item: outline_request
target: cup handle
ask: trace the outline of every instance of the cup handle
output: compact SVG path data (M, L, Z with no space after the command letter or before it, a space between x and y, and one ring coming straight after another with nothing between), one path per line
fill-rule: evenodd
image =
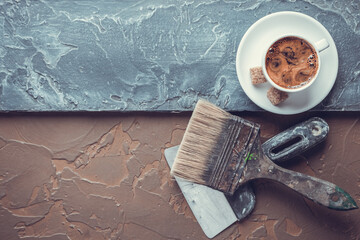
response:
M329 44L326 39L322 39L318 41L315 43L315 44L319 52L320 52L328 48L329 46Z

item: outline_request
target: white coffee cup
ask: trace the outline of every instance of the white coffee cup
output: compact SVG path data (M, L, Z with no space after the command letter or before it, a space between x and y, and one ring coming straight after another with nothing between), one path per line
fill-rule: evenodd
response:
M262 67L263 73L268 82L273 86L278 89L284 92L289 92L287 93L303 91L304 90L311 86L316 80L320 71L321 65L321 57L319 53L323 51L329 47L329 44L326 39L320 39L319 41L313 42L310 40L302 36L300 36L293 34L286 34L288 35L283 35L271 41L270 42L265 48L262 60ZM315 50L317 58L317 70L315 74L311 79L304 83L299 85L288 87L290 88L284 87L279 85L271 79L266 69L266 57L267 53L272 46L278 41L285 38L289 38L287 37L293 37L304 40Z

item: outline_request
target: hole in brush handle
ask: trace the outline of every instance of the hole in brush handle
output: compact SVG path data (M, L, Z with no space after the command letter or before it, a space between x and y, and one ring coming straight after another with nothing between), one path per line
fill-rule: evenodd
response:
M287 149L292 149L296 147L295 145L297 144L303 139L302 136L297 136L271 149L271 154L275 155L278 154L285 154L283 153L287 151Z
M265 155L271 160L276 163L280 163L288 160L312 148L321 142L325 139L329 131L329 126L323 119L316 117L310 119L285 130L263 143L262 148Z

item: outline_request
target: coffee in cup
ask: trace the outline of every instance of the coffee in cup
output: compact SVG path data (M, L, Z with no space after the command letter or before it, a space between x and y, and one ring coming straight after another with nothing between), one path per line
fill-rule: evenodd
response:
M265 56L263 69L265 73L265 76L274 87L287 92L295 92L306 88L316 79L320 66L319 51L308 41L300 37L294 36L284 36L273 42L267 49ZM318 41L323 45L321 50L324 50L328 45L325 39Z

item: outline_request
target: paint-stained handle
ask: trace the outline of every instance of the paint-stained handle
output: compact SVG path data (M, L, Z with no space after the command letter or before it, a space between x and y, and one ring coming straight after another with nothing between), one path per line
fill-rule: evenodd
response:
M276 163L284 162L305 152L323 141L326 137L329 131L328 125L322 118L315 117L298 124L274 136L262 144L263 151L269 159ZM248 184L239 187L232 196L227 195L226 197L238 219L239 220L244 219L253 209L255 205L255 194ZM316 131L316 129L320 129L321 133Z
M356 203L350 195L341 188L330 182L323 180L297 172L292 171L281 167L273 163L269 158L264 155L260 145L260 140L258 136L254 141L253 147L250 152L244 160L246 164L241 177L237 184L239 186L248 181L261 178L274 180L285 185L306 197L316 202L332 209L341 210L349 210L358 208Z
M252 178L262 178L271 179L279 182L285 185L301 194L306 197L322 205L332 209L339 210L349 210L358 208L357 204L351 196L341 188L330 182L300 173L279 167L264 156L260 169L262 170L260 172L254 171L252 173Z
M261 145L265 155L271 160L276 163L280 163L288 160L312 148L321 142L326 138L329 131L329 127L327 123L322 119L318 117L315 117L289 128L273 137Z

